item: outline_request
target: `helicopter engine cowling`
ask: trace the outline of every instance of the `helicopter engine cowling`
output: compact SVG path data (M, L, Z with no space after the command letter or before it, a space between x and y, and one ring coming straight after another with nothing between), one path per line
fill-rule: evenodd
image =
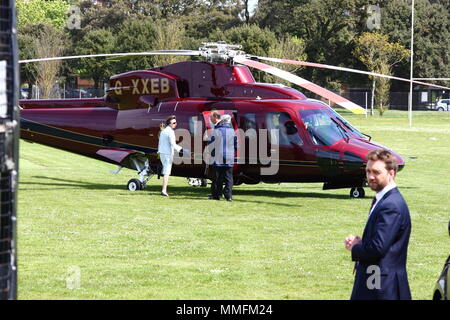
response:
M175 76L166 74L160 72L147 70L140 70L121 74L111 77L109 81L109 88L107 91L106 100L113 103L119 110L123 110L149 108L155 107L161 101L179 98L177 83L179 79Z

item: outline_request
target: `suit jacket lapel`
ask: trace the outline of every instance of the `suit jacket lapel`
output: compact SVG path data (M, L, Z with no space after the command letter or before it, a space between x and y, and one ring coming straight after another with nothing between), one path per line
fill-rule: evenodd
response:
M380 200L376 205L374 209L370 215L367 221L363 234L363 240L365 236L366 237L369 230L369 228L375 220L374 220L380 209L385 199L390 195L396 192L398 192L398 188L396 187L387 192Z

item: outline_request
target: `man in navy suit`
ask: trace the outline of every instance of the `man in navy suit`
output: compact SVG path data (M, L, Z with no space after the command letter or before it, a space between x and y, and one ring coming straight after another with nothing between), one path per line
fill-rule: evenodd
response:
M222 193L227 201L232 201L233 174L234 156L237 149L237 137L231 123L231 116L226 114L221 117L221 121L217 123L209 142L213 148L211 154L213 161L212 166L214 167L215 183L215 188L212 192L212 199L216 200L220 200Z
M351 297L352 300L411 300L411 295L406 270L407 252L411 229L411 224L409 210L394 181L398 167L395 156L386 150L379 149L371 152L367 155L366 177L371 189L377 192L372 204L362 238L350 236L345 239L345 248L351 251L352 259L355 263L356 272L354 285Z

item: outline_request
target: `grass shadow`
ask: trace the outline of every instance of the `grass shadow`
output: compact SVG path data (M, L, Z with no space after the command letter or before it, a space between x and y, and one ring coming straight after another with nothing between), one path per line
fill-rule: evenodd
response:
M39 176L32 176L32 178L48 180L56 181L58 182L37 182L19 181L19 185L40 185L58 187L71 187L82 188L90 190L124 190L126 186L115 184L106 184L92 183L90 182L65 179L51 177Z
M233 189L233 193L236 197L240 195L245 196L276 198L311 198L334 199L349 199L349 196L340 194L334 194L318 192L287 191L283 190L249 189L240 189L238 186ZM61 187L81 188L91 190L126 190L125 185L115 184L102 184L76 180L42 176L33 176L33 178L45 180L50 180L56 182L19 182L23 185L33 185ZM210 192L210 187L175 186L171 186L169 183L169 192L175 195L195 199L206 199ZM147 185L145 191L160 194L161 184L156 185ZM255 202L260 203L259 201L243 200L243 202ZM281 203L275 203L281 205Z

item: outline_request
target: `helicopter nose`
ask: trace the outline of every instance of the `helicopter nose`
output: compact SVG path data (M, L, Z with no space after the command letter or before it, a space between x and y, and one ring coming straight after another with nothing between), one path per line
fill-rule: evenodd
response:
M354 156L358 156L355 158L359 158L362 163L362 166L366 167L367 161L367 154L372 151L378 149L383 149L388 150L395 156L398 165L399 171L403 169L405 165L405 159L399 155L399 154L392 150L383 146L370 141L366 141L359 139L350 139L347 143L343 144L344 148L344 160L355 161Z
M398 166L398 171L400 171L404 168L405 164L405 159L399 155L397 153L393 152L396 157L397 162Z

